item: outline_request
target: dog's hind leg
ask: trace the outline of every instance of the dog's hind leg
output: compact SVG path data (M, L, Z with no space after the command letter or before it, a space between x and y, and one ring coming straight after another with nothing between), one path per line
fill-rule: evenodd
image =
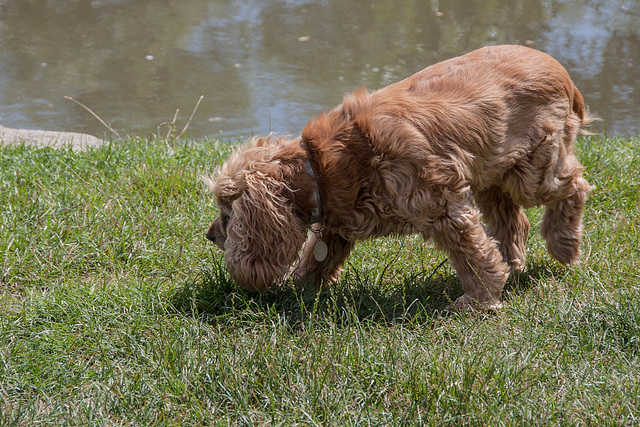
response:
M504 175L502 186L511 196L516 203L525 207L544 205L545 209L540 231L547 244L547 249L551 256L563 264L575 264L579 257L583 231L582 224L582 213L588 193L592 188L582 176L583 167L579 162L574 152L573 145L581 120L574 114L566 115L566 103L561 102L555 105L550 105L531 128L531 141L537 141L526 154Z
M503 260L509 264L514 271L523 271L526 261L526 247L530 225L524 210L518 205L514 203L510 195L504 192L499 187L495 186L479 192L475 196L477 205L482 213L482 217L486 225L486 233L497 241Z
M311 233L302 251L298 265L293 268L292 274L299 283L303 284L308 284L319 285L324 282L329 282L338 280L344 263L355 244L355 242L347 240L336 234L329 231L322 231L322 241L327 245L326 258L322 260L318 260L314 252L315 247L318 242L316 235Z
M449 258L461 281L465 294L455 301L455 308L463 311L471 307L477 307L485 309L497 309L500 305L501 293L509 273L509 269L495 243L486 233L480 221L480 212L469 199L449 206L447 213L434 222L431 236L438 247L448 253Z
M545 173L536 194L537 202L545 205L545 212L541 226L541 234L546 241L549 254L558 261L564 264L575 265L581 253L580 248L583 234L582 217L587 195L592 189L590 185L582 176L583 167L579 162L573 150L573 144L577 131L575 120L567 120L564 130L547 139L548 144L541 144L539 149L543 154L541 158L547 153L549 159ZM540 149L546 146L546 153Z
M558 261L564 264L575 265L581 253L580 248L583 234L582 215L587 195L592 188L582 176L578 169L575 174L564 188L561 196L546 204L541 227L541 234L546 241L549 254Z

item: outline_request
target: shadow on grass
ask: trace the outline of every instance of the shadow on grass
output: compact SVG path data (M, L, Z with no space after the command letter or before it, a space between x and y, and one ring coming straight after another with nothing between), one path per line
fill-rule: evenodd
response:
M539 282L563 275L563 271L567 268L551 261L535 261L529 264L524 272L517 272L511 274L505 286L502 299L506 302L528 292L532 288L536 286Z
M278 285L263 294L246 290L235 284L228 274L221 260L214 258L212 264L202 269L199 278L192 282L188 282L176 290L172 298L173 305L178 312L197 317L207 322L216 323L266 320L275 316L280 319L284 318L292 326L299 326L311 320L324 320L336 324L350 324L354 321L371 321L382 324L425 324L441 318L445 307L463 293L456 275L442 268L446 260L430 270L397 278L396 283L390 284L360 273L354 268L349 268L338 282L326 287L300 289L290 282ZM538 282L556 274L555 268L547 263L531 265L526 272L512 275L505 288L507 292L503 296L507 301L525 293Z

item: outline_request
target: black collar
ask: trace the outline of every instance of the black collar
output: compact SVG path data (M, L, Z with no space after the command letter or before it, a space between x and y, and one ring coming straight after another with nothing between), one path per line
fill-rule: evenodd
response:
M323 222L323 216L321 208L321 201L318 187L316 177L310 162L307 157L305 160L305 168L307 173L312 177L314 185L314 192L313 196L315 204L315 206L312 211L310 221L310 225ZM312 229L312 231L318 231Z

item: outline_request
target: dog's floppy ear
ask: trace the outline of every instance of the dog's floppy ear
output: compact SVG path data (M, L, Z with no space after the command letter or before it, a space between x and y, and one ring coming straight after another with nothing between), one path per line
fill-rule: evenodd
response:
M290 264L295 260L306 237L306 227L301 218L295 212L293 201L293 191L282 171L280 161L276 159L271 160L249 161L243 171L242 183L228 184L229 188L228 197L236 197L232 204L232 212L227 229L227 240L225 244L225 258L228 270L238 284L248 289L264 291L285 274ZM244 188L239 194L234 192L236 188Z

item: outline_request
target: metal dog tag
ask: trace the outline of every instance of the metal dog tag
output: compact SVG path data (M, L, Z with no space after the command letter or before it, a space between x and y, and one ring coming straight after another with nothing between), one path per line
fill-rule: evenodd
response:
M325 260L328 254L328 248L326 244L326 243L319 239L318 239L314 247L313 251L314 257L316 261L321 262Z

